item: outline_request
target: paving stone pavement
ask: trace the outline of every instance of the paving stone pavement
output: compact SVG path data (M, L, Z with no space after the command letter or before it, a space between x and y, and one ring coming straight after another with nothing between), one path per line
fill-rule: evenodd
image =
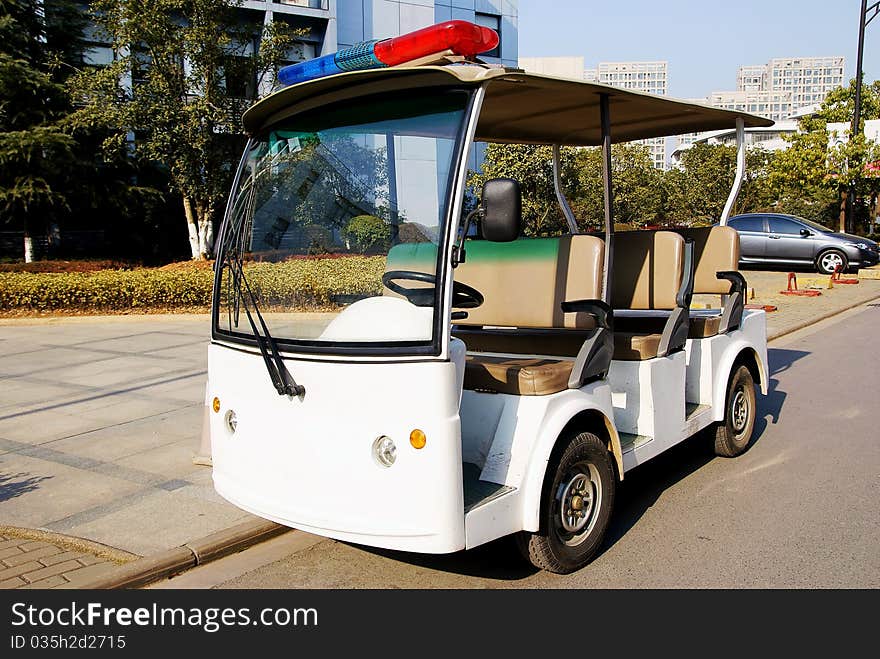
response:
M89 581L105 574L119 564L92 551L78 551L84 548L64 543L56 543L24 537L16 537L0 533L0 589L37 589L76 588Z
M852 305L880 297L880 280L861 279L857 285L836 285L831 289L823 289L820 296L812 297L787 296L780 293L787 288L788 272L783 270L776 271L744 270L742 272L750 288L754 289L755 296L747 303L776 306L778 310L767 313L768 336L771 337L813 321L818 317L844 309ZM829 276L822 277L814 273L800 271L795 273L799 281L814 280L829 280ZM695 301L708 302L713 298L705 296L695 296ZM877 266L871 270L880 270ZM856 275L845 275L850 278Z

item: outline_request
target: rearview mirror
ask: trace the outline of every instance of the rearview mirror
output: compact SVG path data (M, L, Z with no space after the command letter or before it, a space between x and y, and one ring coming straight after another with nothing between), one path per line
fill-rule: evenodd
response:
M516 180L508 178L497 178L486 181L482 190L481 205L483 212L481 223L482 235L484 239L495 242L509 242L514 240L518 237L522 206L520 187Z
M808 237L813 234L807 229L803 227L800 231L800 235L804 237Z

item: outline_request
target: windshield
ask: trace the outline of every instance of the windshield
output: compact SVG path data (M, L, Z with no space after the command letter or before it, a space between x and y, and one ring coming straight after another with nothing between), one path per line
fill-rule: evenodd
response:
M351 347L431 348L438 345L436 279L455 167L471 93L463 90L421 90L409 93L362 98L301 113L279 123L250 143L222 240L221 267L215 292L215 330L231 339L254 340L254 332L242 309L244 295L258 307L272 336L280 344L296 344L296 348L324 350ZM418 270L420 281L397 278L383 286L383 274L389 270ZM241 285L242 276L251 292Z
M813 221L804 218L799 216L791 216L796 218L800 222L804 224L810 228L818 232L823 233L832 233L833 230L825 226Z

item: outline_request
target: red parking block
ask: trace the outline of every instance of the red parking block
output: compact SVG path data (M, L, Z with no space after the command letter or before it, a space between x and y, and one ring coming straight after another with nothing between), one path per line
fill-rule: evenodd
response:
M779 292L782 293L780 294L809 297L815 297L821 295L821 291L815 290L798 290L797 283L796 274L791 271L788 275L788 281L787 290Z
M850 285L859 283L859 279L853 278L841 279L841 266L837 265L831 277L833 284L843 284Z

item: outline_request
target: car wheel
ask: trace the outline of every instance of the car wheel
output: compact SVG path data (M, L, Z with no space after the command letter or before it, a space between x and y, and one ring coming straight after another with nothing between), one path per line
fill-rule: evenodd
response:
M756 417L756 396L754 380L748 368L744 365L739 365L731 374L726 395L724 420L716 425L715 430L714 446L716 455L727 457L734 457L742 453L748 448L754 428Z
M559 457L548 466L547 479L541 503L541 528L538 533L522 532L517 537L521 552L535 567L558 574L570 573L586 565L598 553L608 526L615 496L616 478L612 457L606 446L594 433L582 432L571 438Z
M823 274L833 274L836 267L840 266L840 272L846 271L848 264L847 258L845 254L837 250L830 249L822 252L818 255L816 263L817 270Z

